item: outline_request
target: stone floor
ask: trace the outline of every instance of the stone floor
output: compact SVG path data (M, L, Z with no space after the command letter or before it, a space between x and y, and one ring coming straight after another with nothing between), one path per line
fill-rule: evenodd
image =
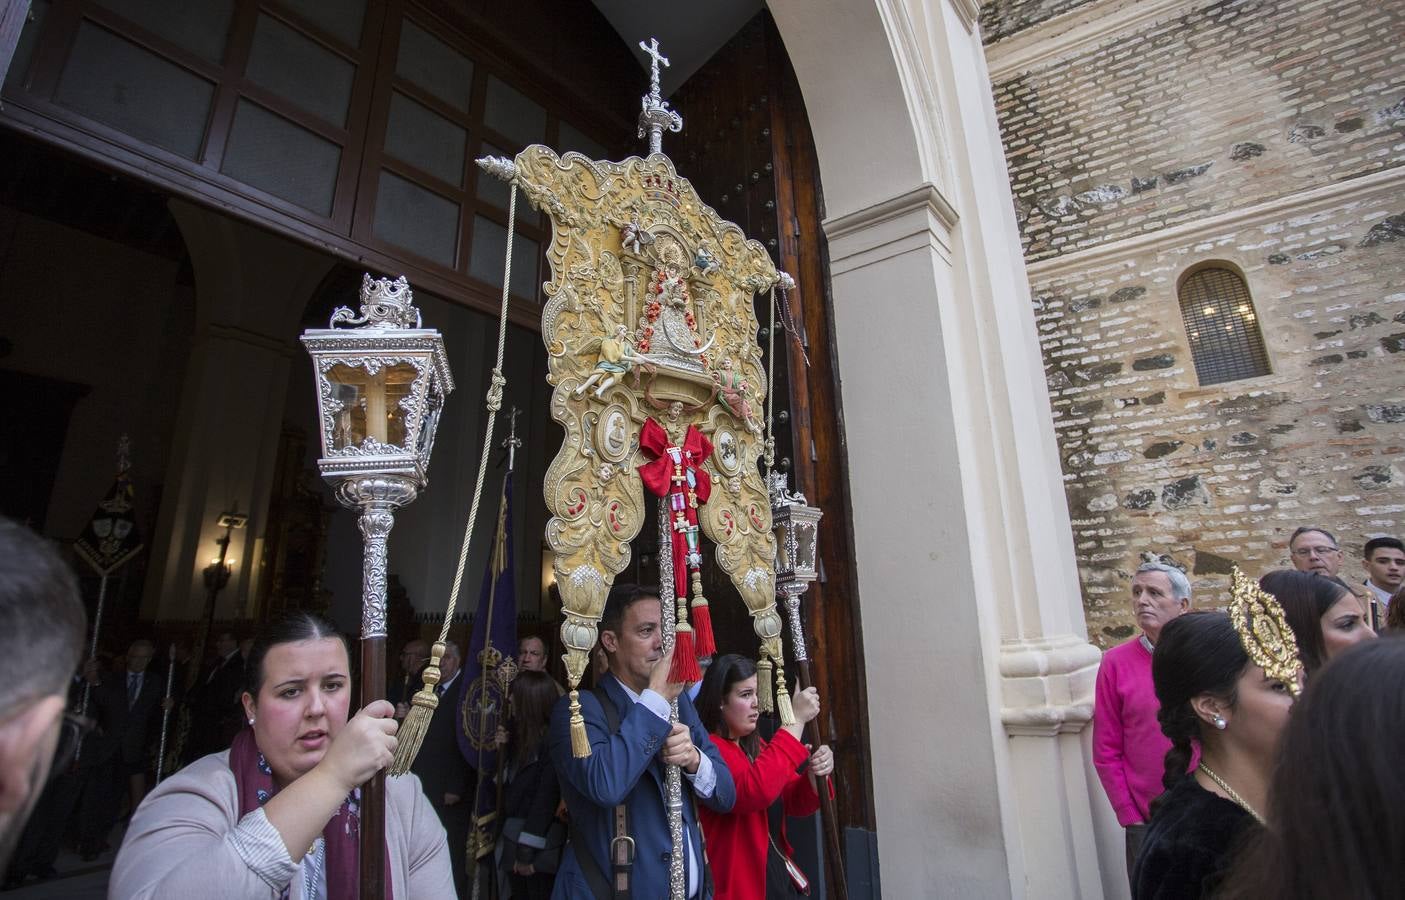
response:
M105 900L111 868L125 831L125 825L118 825L109 840L111 848L93 861L85 862L71 849L63 848L55 862L56 876L43 881L28 880L22 887L0 892L2 900L87 900Z

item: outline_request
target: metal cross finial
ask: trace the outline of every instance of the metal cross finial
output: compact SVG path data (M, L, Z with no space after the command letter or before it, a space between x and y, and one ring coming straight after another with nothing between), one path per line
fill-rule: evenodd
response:
M502 445L508 452L508 472L514 471L515 455L515 450L523 445L523 441L516 436L516 421L521 412L515 405L510 412L510 435L503 440Z
M649 45L641 41L639 45L642 50L651 57L651 90L650 97L656 102L660 100L660 64L666 67L670 66L669 60L660 53L657 38L651 38Z
M651 58L651 91L642 100L642 106L638 126L638 138L648 137L650 154L662 153L662 132L666 129L675 133L682 130L682 117L675 111L668 109L668 103L661 98L659 65L669 66L669 60L659 53L657 38L651 38L648 44L641 41L639 45Z

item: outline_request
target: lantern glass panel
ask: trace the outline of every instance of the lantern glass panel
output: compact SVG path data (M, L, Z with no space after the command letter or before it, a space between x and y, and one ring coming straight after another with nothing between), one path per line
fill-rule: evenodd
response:
M789 517L783 517L776 515L774 531L776 550L775 568L777 575L789 575L793 569L793 564L790 555L790 545L786 526L789 521Z
M806 523L797 523L795 528L796 544L796 553L795 568L798 574L813 576L816 568L816 528L814 524Z
M328 368L326 376L338 407L334 414L333 451L362 445L369 437L382 444L404 447L406 439L406 411L400 402L411 395L417 371L412 364L401 362L382 367L373 374L361 366L339 363Z

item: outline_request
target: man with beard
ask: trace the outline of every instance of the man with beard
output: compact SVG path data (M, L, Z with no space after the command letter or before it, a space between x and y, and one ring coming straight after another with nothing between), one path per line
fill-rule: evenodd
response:
M11 520L0 518L0 868L6 867L28 819L47 781L62 739L66 753L77 744L78 728L64 718L68 688L82 653L87 620L74 575L51 544Z

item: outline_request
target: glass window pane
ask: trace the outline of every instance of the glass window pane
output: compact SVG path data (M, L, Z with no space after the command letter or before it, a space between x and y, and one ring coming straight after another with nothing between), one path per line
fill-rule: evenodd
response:
M360 46L365 7L365 0L281 0L281 4L323 30L349 47L355 48Z
M6 86L16 86L21 84L28 69L34 48L43 27L50 5L46 0L36 0L31 4L29 17L22 28L10 68L3 79Z
M270 16L262 14L258 18L247 69L249 80L292 102L301 108L338 127L345 127L355 69L351 63Z
M238 104L222 166L225 174L323 216L331 214L341 153L339 146L249 101L241 99Z
M365 367L336 363L325 370L332 395L326 409L333 417L333 451L361 446L369 437L380 444L388 444L404 448L406 437L406 410L400 405L411 393L416 375L414 367L407 363L396 363L381 369L372 376Z
M396 70L397 74L464 113L469 113L474 62L406 18L402 23Z
M214 91L213 84L85 20L80 26L55 94L56 102L135 137L193 160L199 155Z
M467 135L464 129L399 93L393 93L391 98L385 148L389 154L413 165L455 186L462 187Z
M469 271L473 277L501 288L507 235L506 228L487 218L475 216ZM513 268L510 289L512 294L537 302L540 288L538 273L540 246L536 241L517 233L513 245Z
M492 176L476 166L476 196L483 201L500 210L507 211L510 194L509 186L498 178ZM519 192L516 214L517 221L533 225L540 224L540 215L525 199ZM513 154L509 154L494 145L483 143L478 157L488 155L512 158Z
M203 0L195 4L187 0L96 0L99 4L115 12L137 25L203 58L217 63L223 60L233 7L233 0Z
M512 156L527 145L542 142L545 132L546 114L543 108L503 82L490 76L488 80L484 120L486 125L516 143Z
M593 160L604 160L607 152L603 146L569 124L563 121L559 125L559 146L558 155L563 155L569 151L577 151L589 157Z
M376 236L450 268L455 264L460 209L459 205L395 174L381 170L375 212L374 232Z

